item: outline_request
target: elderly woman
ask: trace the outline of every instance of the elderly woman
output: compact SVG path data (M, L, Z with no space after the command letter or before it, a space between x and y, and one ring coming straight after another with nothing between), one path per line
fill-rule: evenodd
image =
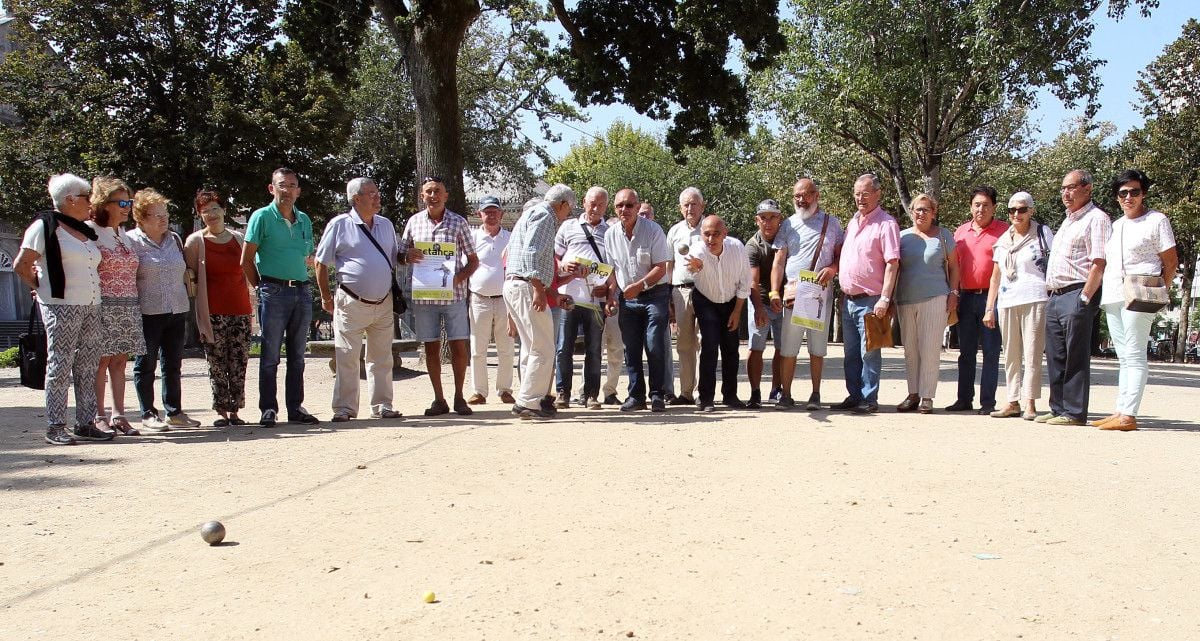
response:
M102 255L95 243L96 233L84 223L90 216L90 186L86 180L71 174L60 174L49 179L48 188L55 210L39 213L26 231L13 270L35 293L47 335L47 364L45 386L45 402L48 427L44 440L51 445L73 445L76 441L66 427L67 388L74 384L76 407L75 437L88 440L111 440L115 433L101 429L93 422L96 415L96 376L100 353L100 281L97 269Z
M243 235L225 227L223 201L217 192L202 190L195 196L194 207L205 227L190 235L185 244L185 255L189 277L194 278L196 322L209 366L214 410L221 416L213 424L218 427L246 425L245 421L238 416L238 411L245 406L244 389L251 333L251 307L248 284L240 263Z
M93 180L90 212L92 220L87 223L95 232L101 256L99 267L101 294L100 323L102 330L101 353L95 385L97 402L96 427L106 431L109 426L125 435L140 435L139 431L132 426L125 416L125 395L126 369L130 354L142 354L145 350L137 287L138 258L126 233L120 226L129 219L132 205L132 192L122 180L112 177L98 177ZM104 398L107 379L110 383L113 400L111 420L106 414Z
M178 235L168 229L169 218L167 207L170 201L154 189L142 189L134 196L133 215L138 227L128 234L139 259L137 281L146 353L135 358L134 380L141 411L143 428L152 431L167 431L172 427L195 427L200 425L181 410L181 368L189 303L184 279L186 267L182 242ZM153 389L157 364L161 359L163 374L161 395L166 415L165 422L155 406Z
M1123 287L1126 276L1160 276L1168 288L1173 280L1178 266L1175 237L1169 221L1163 213L1146 208L1145 197L1152 183L1143 172L1131 169L1118 174L1111 189L1125 215L1113 223L1111 236L1106 247L1106 263L1102 282L1101 307L1105 313L1110 335L1120 363L1117 400L1114 414L1090 423L1103 430L1131 431L1137 429L1137 414L1148 376L1146 346L1156 313L1128 310L1124 296Z
M904 348L908 395L896 408L900 412L918 411L927 414L932 412L938 380L942 335L946 327L949 313L956 309L958 301L959 271L953 233L935 224L938 204L930 195L920 194L913 197L910 207L914 225L900 233L900 273L897 287L896 300L902 340Z
M999 325L1003 343L1008 405L990 413L993 418L1021 417L1031 421L1037 417L1036 400L1040 398L1042 363L1046 336L1045 310L1048 298L1046 283L1046 267L1054 236L1049 227L1033 221L1036 210L1032 196L1026 192L1018 192L1009 199L1007 209L1011 225L993 247L993 267L986 310L982 322L991 329Z

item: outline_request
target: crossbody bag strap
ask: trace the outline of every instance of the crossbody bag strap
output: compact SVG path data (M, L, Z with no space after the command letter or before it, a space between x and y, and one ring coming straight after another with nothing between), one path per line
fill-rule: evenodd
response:
M357 223L356 225L366 236L371 243L385 259L389 263L389 267L394 270L394 265L391 260L381 246L376 240L365 225L364 223Z
M599 249L586 223L580 222L580 225L590 245L594 251L597 257L600 262L606 262L604 255Z
M944 236L945 228L939 228L939 242L940 240L943 255L944 269L948 286L950 286L950 279L948 259L948 244Z
M826 235L829 219L829 213L822 212L824 215L820 238L810 266L810 271L815 271L815 267L823 249L823 243Z

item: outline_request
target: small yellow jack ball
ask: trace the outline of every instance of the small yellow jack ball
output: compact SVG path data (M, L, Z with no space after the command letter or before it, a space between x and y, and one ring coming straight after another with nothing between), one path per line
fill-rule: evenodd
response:
M427 591L423 593L422 599L424 603L433 603L437 600L434 591Z

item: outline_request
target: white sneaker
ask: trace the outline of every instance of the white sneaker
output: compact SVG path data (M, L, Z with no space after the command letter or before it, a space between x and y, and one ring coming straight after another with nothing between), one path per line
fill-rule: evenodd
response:
M198 427L202 424L200 422L190 418L186 413L182 412L168 417L166 422L168 426L175 427Z
M150 415L143 418L141 424L142 429L152 432L165 432L170 431L169 425L161 420L157 415Z

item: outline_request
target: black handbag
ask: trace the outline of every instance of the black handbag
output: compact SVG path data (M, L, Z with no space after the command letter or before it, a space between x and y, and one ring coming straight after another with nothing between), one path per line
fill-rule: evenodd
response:
M18 341L20 381L23 386L38 390L44 390L45 386L47 359L47 338L44 325L41 321L39 304L35 301L30 312L27 333L20 335ZM37 319L36 328L35 332L35 319Z

